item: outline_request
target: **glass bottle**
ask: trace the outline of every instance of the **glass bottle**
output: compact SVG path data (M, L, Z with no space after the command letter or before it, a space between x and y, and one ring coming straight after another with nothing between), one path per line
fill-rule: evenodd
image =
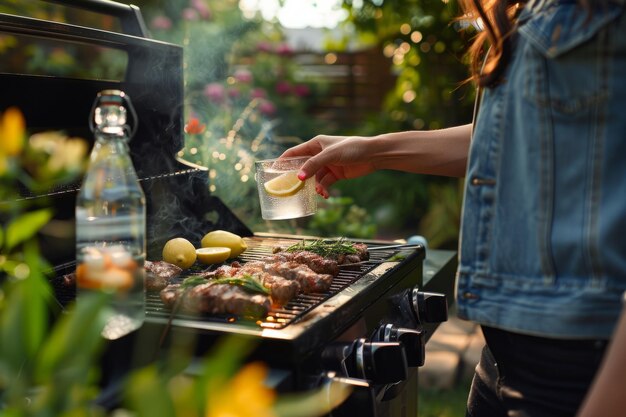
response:
M90 158L89 165L77 198L76 207L76 260L77 303L84 294L95 291L108 291L112 296L106 324L102 334L107 339L117 339L139 328L145 319L145 305L144 264L146 253L145 197L140 185L129 154L128 142L133 133L127 125L127 111L133 116L136 127L137 121L130 99L121 90L104 90L97 95L90 117L90 125L95 136L95 143Z

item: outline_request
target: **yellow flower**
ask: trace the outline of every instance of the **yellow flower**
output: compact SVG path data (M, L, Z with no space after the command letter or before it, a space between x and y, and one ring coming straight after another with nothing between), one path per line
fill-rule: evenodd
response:
M275 391L265 386L264 381L267 375L267 367L261 363L256 362L244 366L222 389L217 392L212 392L207 401L206 408L206 417L276 417L271 407L274 403L276 395Z
M47 156L46 169L42 171L40 166L36 171L41 172L48 172L54 174L62 171L75 172L79 171L83 165L88 149L87 143L83 139L77 138L69 138L60 132L53 131L34 134L29 139L29 148L36 153Z
M0 155L9 156L16 156L21 152L24 144L25 130L25 121L21 112L16 107L9 107L0 118Z

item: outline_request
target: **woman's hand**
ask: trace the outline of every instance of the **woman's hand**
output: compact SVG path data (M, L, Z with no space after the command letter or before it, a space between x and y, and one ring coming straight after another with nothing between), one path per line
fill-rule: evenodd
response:
M317 193L325 198L329 197L328 188L339 180L355 178L374 172L376 168L372 161L375 148L373 138L350 136L333 136L319 135L306 142L289 149L283 153L280 157L311 156L309 160L303 165L298 177L303 180L315 175Z

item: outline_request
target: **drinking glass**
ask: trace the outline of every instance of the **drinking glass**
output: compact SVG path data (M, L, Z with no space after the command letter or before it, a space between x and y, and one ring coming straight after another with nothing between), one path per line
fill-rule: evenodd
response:
M308 157L294 157L288 158L260 160L255 162L256 178L261 208L262 218L266 220L276 220L297 218L312 215L317 211L317 205L315 187L315 179L312 177L301 183L295 177ZM268 193L266 183L280 176L284 183L293 185L293 191L281 193L281 189L276 192Z

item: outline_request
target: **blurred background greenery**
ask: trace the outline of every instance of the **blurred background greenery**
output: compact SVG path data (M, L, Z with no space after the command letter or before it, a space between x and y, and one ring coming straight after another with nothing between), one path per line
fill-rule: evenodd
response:
M137 0L153 38L184 46L186 145L179 157L210 168L210 189L255 231L263 231L363 238L400 239L422 234L433 248L456 248L460 212L461 190L459 179L430 177L387 171L337 184L329 201L321 201L318 215L295 221L264 222L260 217L253 172L253 160L278 155L286 148L319 134L370 135L406 129L433 129L470 122L474 90L465 82L467 71L463 61L465 41L454 19L459 13L457 2L436 0L337 0L332 8L333 20L322 27L294 27L296 15L267 14L267 5L296 7L291 1L237 0ZM76 47L72 50L0 36L0 71L27 67L29 72L64 76L121 78L126 58L112 51ZM7 0L0 5L0 11L118 30L115 20L46 2ZM325 2L313 2L309 11Z

